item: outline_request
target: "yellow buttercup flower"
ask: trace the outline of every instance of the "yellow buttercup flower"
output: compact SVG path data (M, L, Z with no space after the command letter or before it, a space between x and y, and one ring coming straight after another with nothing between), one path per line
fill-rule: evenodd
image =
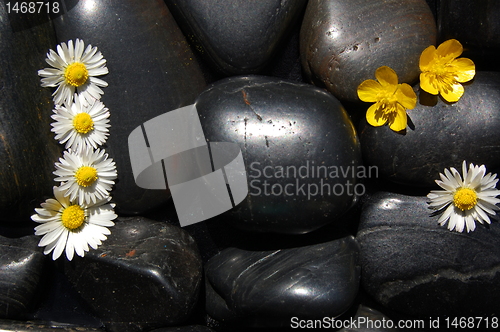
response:
M407 118L406 109L413 109L416 105L417 96L411 87L407 83L398 84L398 77L394 70L386 66L382 66L377 69L375 73L376 81L371 79L363 81L358 87L357 91L359 99L365 102L371 102L375 103L367 110L366 118L369 124L373 126L381 126L388 123L390 128L394 131L401 131L405 129L407 125Z
M450 39L439 45L437 50L435 46L430 46L423 51L421 55L419 64L421 72L420 77L420 87L425 91L434 95L440 94L448 102L457 102L463 95L464 89L461 83L469 81L475 76L475 66L473 61L467 58L457 58L463 53L463 48L460 42L454 39Z

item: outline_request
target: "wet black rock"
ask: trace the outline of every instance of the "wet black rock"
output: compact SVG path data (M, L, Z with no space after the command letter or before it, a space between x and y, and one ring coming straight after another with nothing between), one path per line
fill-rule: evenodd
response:
M180 25L185 27L186 34L194 37L202 50L202 54L210 60L215 68L227 74L246 74L257 73L262 70L276 52L303 10L306 4L306 0L288 1L275 0L250 2L243 0L238 0L229 2L221 0L204 1L200 0L167 0L166 2Z
M70 281L78 292L94 311L104 324L108 331L140 331L165 326L179 325L188 318L197 301L202 274L202 264L196 244L189 234L180 228L163 222L156 222L140 217L118 218L115 226L111 229L112 233L98 250L91 250L83 259L78 258L70 262L65 262L64 270Z
M361 163L358 138L349 117L337 99L330 94L313 86L261 76L227 78L216 83L199 95L196 104L206 139L212 142L233 142L239 144L246 167L249 193L245 200L222 216L235 226L244 229L266 232L287 233L307 233L335 220L348 210L355 199L355 193L362 194L364 190L358 179L358 167Z
M358 101L357 86L366 79L373 79L375 71L379 66L388 66L394 69L398 75L400 82L414 83L420 74L418 65L421 52L427 47L436 42L436 24L431 11L424 0L401 1L397 0L357 0L353 1L331 0L309 0L302 25L300 43L302 64L307 76L317 83L323 85L338 98L342 100Z
M51 132L52 97L49 89L41 87L37 71L45 67L45 55L48 49L55 44L55 34L51 22L37 22L37 15L25 15L24 21L25 29L14 29L19 26L11 22L19 16L8 14L4 1L0 5L0 67L0 222L13 227L25 225L33 211L45 198L52 195L54 162L58 160L60 154L59 147Z
M36 292L42 276L45 259L44 255L38 248L38 238L33 235L14 239L0 236L0 318L16 318L30 311L34 304Z
M437 223L439 215L431 216L426 197L408 196L391 193L377 193L364 205L357 238L361 248L362 287L377 301L388 308L416 317L457 316L468 317L477 316L486 317L499 312L500 282L500 224L495 221L489 226L477 224L476 231L469 233L452 232Z
M363 305L360 305L355 315L352 320L356 323L351 325L351 326L340 329L339 332L374 332L395 331L399 330L396 328L390 328L391 323L395 325L393 320L378 311Z
M500 73L488 72L477 72L473 82L465 85L465 93L458 102L451 104L443 102L440 97L433 100L428 100L430 95L420 93L420 103L412 110L407 111L410 124L404 135L393 132L387 126L379 127L372 127L364 121L360 124L359 132L363 155L363 159L367 164L377 166L380 176L395 182L418 186L435 186L434 180L439 179L439 173L450 167L460 168L463 160L477 164L485 164L490 171L500 167L500 80ZM430 101L437 103L433 106L421 105Z
M439 36L442 41L453 38L459 40L464 46L465 51L463 55L472 59L475 63L478 70L489 70L500 71L500 65L498 61L498 55L500 51L500 2L493 0L485 0L478 2L473 2L465 0L440 0L439 14L438 16Z
M118 177L112 195L120 213L131 214L138 214L159 206L170 197L169 193L141 189L136 186L132 172L128 147L128 135L136 128L146 121L156 116L192 103L205 86L203 76L187 42L176 24L167 7L162 1L123 0L125 1L98 0L91 3L81 1L67 13L54 20L59 43L78 38L99 48L107 62L110 73L102 78L110 85L103 89L104 93L102 101L110 110L110 134L107 144L107 152L116 162Z
M305 319L339 316L351 306L358 292L359 275L358 256L359 247L353 236L332 241L308 246L269 251L249 251L236 248L227 248L209 260L205 266L207 291L206 302L207 313L216 320L227 323L235 321L246 326L269 327L290 326L290 319L295 316Z

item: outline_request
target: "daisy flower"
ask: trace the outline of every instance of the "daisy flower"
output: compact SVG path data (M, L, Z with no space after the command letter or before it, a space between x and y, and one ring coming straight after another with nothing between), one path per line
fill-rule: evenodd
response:
M443 227L448 221L448 229L451 231L463 232L465 228L469 232L475 230L475 221L482 223L491 223L489 215L494 216L499 208L496 204L500 203L500 199L496 198L500 194L500 190L495 189L498 181L495 174L489 173L485 176L486 170L485 165L477 166L471 163L468 170L465 160L462 165L463 179L455 168L445 169L444 174L440 173L441 180L436 180L436 183L445 190L439 190L431 191L427 196L430 200L430 208L438 210L443 213L437 221Z
M407 83L398 84L398 77L394 70L386 66L382 66L377 69L375 73L376 81L371 79L363 81L358 87L357 91L359 99L365 102L370 102L375 103L370 106L366 114L366 118L368 123L373 126L381 126L388 123L391 130L398 132L405 129L407 125L407 118L406 109L413 109L416 105L416 95L412 88Z
M35 227L35 235L43 235L38 245L44 247L44 254L47 255L52 252L52 259L56 260L65 250L67 259L71 261L75 253L81 257L91 248L96 249L107 237L111 233L108 228L114 226L113 220L117 217L113 209L115 205L109 202L110 198L108 197L93 204L83 205L79 205L64 196L64 190L54 186L53 190L55 199L51 198L42 203L40 208L35 208L36 214L32 215L31 219L36 222L42 224Z
M115 164L112 158L108 158L108 154L103 150L94 150L86 146L81 152L77 153L73 151L65 151L63 157L59 159L59 163L55 162L56 171L52 172L57 176L54 180L62 183L60 187L66 197L73 201L77 200L79 205L94 203L105 198L111 190L117 175Z
M96 47L89 45L84 49L84 42L77 38L74 46L72 40L68 41L68 45L62 43L57 46L57 53L51 48L47 54L46 62L53 68L46 68L38 71L38 75L42 77L41 82L42 87L58 87L53 94L53 99L56 105L71 104L75 90L79 96L83 97L86 103L94 99L100 99L103 92L99 87L106 87L108 83L96 77L97 76L108 74L108 70L105 65L106 61L103 57L100 51L98 52Z
M53 111L52 119L56 121L51 124L53 128L50 130L56 134L55 138L61 144L65 143L65 148L79 151L85 146L91 146L94 148L105 143L109 134L109 112L103 103L98 100L94 100L88 105L83 104L81 98L75 95L75 101L70 107L57 105Z
M422 53L420 58L419 65L421 71L420 78L420 87L425 91L434 95L440 94L448 102L457 102L464 93L464 89L461 83L470 81L475 75L475 65L473 61L467 58L456 58L463 53L463 48L460 42L454 39L450 39L439 45L437 49L432 45L425 49Z

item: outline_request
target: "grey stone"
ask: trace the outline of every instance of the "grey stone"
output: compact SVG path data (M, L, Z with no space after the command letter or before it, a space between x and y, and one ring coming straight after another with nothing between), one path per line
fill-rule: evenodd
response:
M388 308L416 317L456 316L469 317L496 315L500 309L498 299L500 295L500 224L495 221L489 226L478 224L475 231L470 233L452 232L437 223L438 215L431 216L426 197L412 196L381 192L371 197L363 207L359 228L356 238L360 244L361 250L362 286L377 301Z
M381 66L388 66L394 69L398 75L400 82L412 83L417 80L419 73L419 58L423 50L436 42L436 25L432 13L424 0L401 1L397 0L356 0L352 1L334 0L309 0L301 30L300 44L302 64L306 75L316 83L324 86L340 100L358 101L357 88L365 79L373 79L376 69Z
M32 308L36 299L35 295L40 283L42 277L45 258L43 254L38 248L38 238L32 235L19 238L7 238L0 235L0 318L7 318L12 319L17 318L30 311Z
M363 188L359 186L357 167L361 165L359 142L352 122L339 101L330 94L313 86L262 76L241 76L218 81L202 93L195 102L206 139L211 142L228 142L239 143L247 172L249 194L243 202L221 216L233 225L242 229L264 232L287 233L293 234L310 232L339 218L355 203L355 192L362 193Z
M181 228L162 222L157 222L141 217L118 218L106 242L96 250L92 250L81 259L77 258L70 262L65 261L64 272L77 291L96 313L108 331L139 331L166 326L179 325L189 317L198 299L198 294L202 276L202 264L196 244L190 235Z
M52 194L54 163L60 155L59 147L51 132L52 97L50 89L40 87L40 79L36 71L45 67L45 55L48 49L55 44L55 34L51 22L40 22L37 15L24 15L24 19L14 14L8 15L4 1L0 5L0 222L11 227L23 226L30 221L29 217L44 199Z
M359 246L351 235L334 241L300 247L269 251L251 251L235 248L227 248L209 260L205 266L207 291L206 304L207 313L214 319L228 323L233 322L237 324L242 322L259 327L277 327L290 326L291 317L296 316L302 319L309 319L339 316L351 306L358 292L359 275L358 256Z
M260 72L276 53L284 38L289 34L291 26L296 22L305 6L306 0L286 1L276 0L251 2L243 0L234 0L230 2L219 0L204 1L200 0L167 0L166 2L180 25L185 27L186 35L193 35L202 50L202 55L210 60L214 67L227 74L248 74Z
M420 93L420 101L414 109L407 111L410 125L403 135L393 132L388 126L372 127L364 119L359 127L360 138L364 162L378 167L380 176L395 182L416 186L433 186L445 168L454 167L460 170L463 160L479 165L484 164L490 171L500 167L500 79L500 73L492 72L477 72L473 82L466 84L464 94L458 102L451 104L445 102L438 98L432 98L426 93Z

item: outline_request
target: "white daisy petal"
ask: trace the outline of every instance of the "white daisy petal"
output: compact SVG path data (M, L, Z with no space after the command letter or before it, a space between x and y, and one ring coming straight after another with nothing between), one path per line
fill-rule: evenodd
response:
M71 200L66 196L64 190L59 187L53 187L55 199L52 198L41 204L42 208L35 209L36 214L32 216L33 220L41 222L41 224L35 227L35 235L43 235L38 245L44 247L44 254L47 255L52 252L52 259L54 260L60 257L63 252L68 260L72 260L75 252L78 256L84 257L85 252L89 250L89 246L95 250L104 241L111 232L108 228L114 226L113 219L118 218L113 209L115 205L110 202L111 198L107 195L102 199L80 205L76 200ZM94 153L102 159L107 158L107 154L98 151ZM89 155L89 160L92 160L94 152Z
M57 53L53 50L48 51L46 61L52 68L46 68L39 71L38 74L42 79L42 86L47 87L56 87L53 97L55 104L70 106L73 102L73 95L75 92L75 86L79 96L85 99L87 104L93 98L99 99L103 92L97 86L104 87L108 84L104 81L95 77L105 75L109 72L106 66L106 60L102 58L101 52L97 52L97 48L90 45L86 48L82 40L77 39L75 43L71 40L67 43L62 43L56 47Z
M490 216L496 220L496 211L500 211L500 199L496 197L500 195L500 190L495 189L498 181L496 174L486 173L486 168L484 165L478 166L471 163L468 168L465 160L462 164L462 176L455 168L445 169L444 172L439 174L441 180L436 180L436 183L445 190L433 190L426 196L429 200L429 207L442 213L438 219L438 224L444 227L447 222L449 231L463 232L465 230L470 233L476 229L476 221L480 223L491 223Z

